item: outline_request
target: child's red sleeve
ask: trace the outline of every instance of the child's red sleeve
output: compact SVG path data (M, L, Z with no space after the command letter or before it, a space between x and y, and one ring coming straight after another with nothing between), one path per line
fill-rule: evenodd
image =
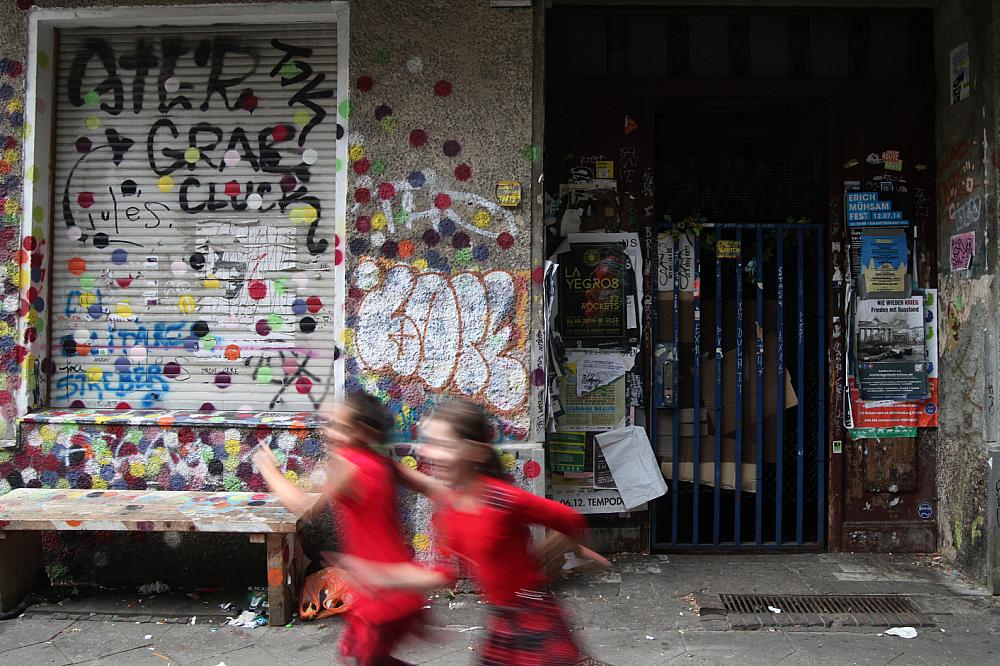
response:
M574 539L579 539L586 524L586 519L578 512L558 502L544 498L518 488L511 488L514 496L513 509L516 516L523 522L527 524L538 524L565 534Z
M457 556L450 550L447 521L436 512L431 520L433 536L431 555L428 565L430 569L442 574L447 578L446 585L454 584L458 579L458 571Z

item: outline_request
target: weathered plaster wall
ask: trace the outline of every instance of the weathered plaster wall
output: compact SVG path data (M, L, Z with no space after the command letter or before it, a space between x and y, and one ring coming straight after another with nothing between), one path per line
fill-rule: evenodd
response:
M946 0L935 10L935 65L938 90L936 112L938 157L937 162L938 262L942 327L940 358L941 404L938 462L939 547L964 570L980 579L985 579L986 561L985 517L987 464L984 437L984 329L997 333L997 287L994 280L997 258L996 187L997 183L994 54L997 14L991 3L971 0ZM952 104L949 59L951 50L965 42L969 44L972 86L971 97ZM976 257L971 271L950 271L950 236L970 231L976 232Z
M525 440L529 434L528 334L531 269L530 185L532 160L539 157L531 144L531 11L490 9L489 3L448 0L414 3L403 0L366 0L352 3L351 98L349 113L348 271L346 389L361 387L387 398L397 415L402 437L413 436L418 419L443 394L467 395L496 415L504 439ZM526 195L519 208L501 208L496 204L495 189L498 181L518 181Z

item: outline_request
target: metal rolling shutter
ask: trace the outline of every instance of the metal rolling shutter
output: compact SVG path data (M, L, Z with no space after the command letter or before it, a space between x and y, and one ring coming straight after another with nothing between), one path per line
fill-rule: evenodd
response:
M332 388L336 343L334 326L336 265L341 255L334 227L337 123L337 62L336 25L305 24L64 30L59 33L52 280L52 407L311 411Z

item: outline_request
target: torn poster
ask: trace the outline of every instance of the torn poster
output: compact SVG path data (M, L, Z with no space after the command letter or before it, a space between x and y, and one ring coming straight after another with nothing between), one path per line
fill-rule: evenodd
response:
M644 428L637 426L629 426L598 434L595 438L602 450L626 509L630 509L667 493L667 486L658 465Z
M557 380L559 397L563 410L557 421L559 431L602 431L612 429L623 423L626 415L625 398L625 381L623 377L605 386L600 387L585 395L579 396L576 389L577 371L575 363L568 363L564 366L565 374Z

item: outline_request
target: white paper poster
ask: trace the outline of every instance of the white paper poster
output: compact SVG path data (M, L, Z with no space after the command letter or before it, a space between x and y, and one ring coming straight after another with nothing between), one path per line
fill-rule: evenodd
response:
M576 362L577 378L576 388L577 396L582 396L602 386L606 386L625 374L633 365L633 359L617 353L606 353L604 354L586 354Z
M627 510L664 495L667 491L667 486L653 452L644 428L637 426L629 426L597 434L595 438L602 450L609 466L616 485Z

